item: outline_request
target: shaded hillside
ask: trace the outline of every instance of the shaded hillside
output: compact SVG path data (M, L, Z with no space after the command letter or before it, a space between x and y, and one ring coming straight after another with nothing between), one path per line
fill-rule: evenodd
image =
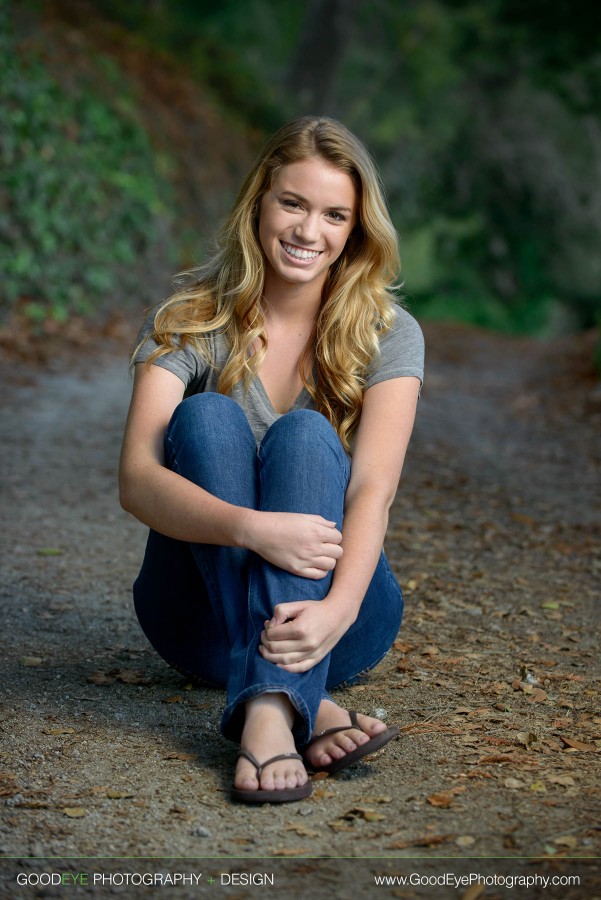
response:
M8 63L0 81L0 107L5 123L0 144L0 157L5 165L0 183L0 237L3 277L0 292L0 314L21 330L25 322L43 331L49 319L63 324L72 314L88 316L156 300L168 292L170 276L180 268L197 263L204 254L204 244L229 205L255 149L247 131L230 121L172 59L143 45L121 27L102 20L90 5L49 4L39 9L27 4L13 8L12 27L3 32L2 45Z

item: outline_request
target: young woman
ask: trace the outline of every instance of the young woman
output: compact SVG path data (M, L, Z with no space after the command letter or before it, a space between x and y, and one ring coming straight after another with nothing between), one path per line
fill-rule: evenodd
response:
M213 256L147 321L134 354L135 378L122 452L120 482L122 506L151 528L143 566L133 590L138 617L150 641L170 664L211 684L228 687L222 733L241 744L232 797L241 802L282 802L307 796L311 789L305 765L335 773L383 745L399 732L376 719L339 708L327 694L328 687L351 682L385 656L397 633L402 615L402 595L381 549L413 424L423 371L423 338L415 320L396 304L391 289L398 266L397 238L384 203L376 170L364 146L341 124L328 118L303 118L286 125L270 139L245 181Z

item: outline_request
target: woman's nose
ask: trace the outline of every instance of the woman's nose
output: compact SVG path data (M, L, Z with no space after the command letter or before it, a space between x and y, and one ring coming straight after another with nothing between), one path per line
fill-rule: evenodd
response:
M308 213L297 223L296 232L299 239L306 243L313 243L317 241L320 233L319 224L320 220L318 214Z

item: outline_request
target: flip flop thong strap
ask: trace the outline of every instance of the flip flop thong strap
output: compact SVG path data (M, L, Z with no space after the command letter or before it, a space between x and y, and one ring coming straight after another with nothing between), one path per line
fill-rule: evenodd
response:
M351 725L338 726L327 729L313 736L309 742L308 746L322 737L346 731L352 728L356 728L364 733L367 733L358 722L357 713L355 710L348 710Z
M295 759L302 761L302 756L297 753L290 753L280 754L272 757L260 764L254 755L247 750L241 749L238 755L245 758L251 762L257 771L257 775L259 778L264 768L265 768L272 763L282 760Z

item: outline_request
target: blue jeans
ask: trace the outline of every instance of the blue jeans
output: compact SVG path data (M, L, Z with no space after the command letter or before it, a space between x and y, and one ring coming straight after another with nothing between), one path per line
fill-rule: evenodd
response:
M317 581L285 572L247 549L179 542L151 530L142 569L134 585L135 608L144 632L157 650L171 665L214 685L227 687L227 703L221 724L224 736L239 741L244 721L244 702L265 692L285 692L298 713L293 730L299 747L309 742L319 705L329 687L352 681L379 662L395 640L401 621L404 598L382 553L357 619L329 655L306 673L291 673L262 658L258 650L263 625L277 603L301 600L321 600L329 593L332 572ZM165 465L219 498L237 506L262 510L316 514L342 526L344 499L350 475L350 464L334 429L322 414L302 408L283 415L270 427L259 447L240 405L226 396L205 392L185 399L175 410L165 436Z

